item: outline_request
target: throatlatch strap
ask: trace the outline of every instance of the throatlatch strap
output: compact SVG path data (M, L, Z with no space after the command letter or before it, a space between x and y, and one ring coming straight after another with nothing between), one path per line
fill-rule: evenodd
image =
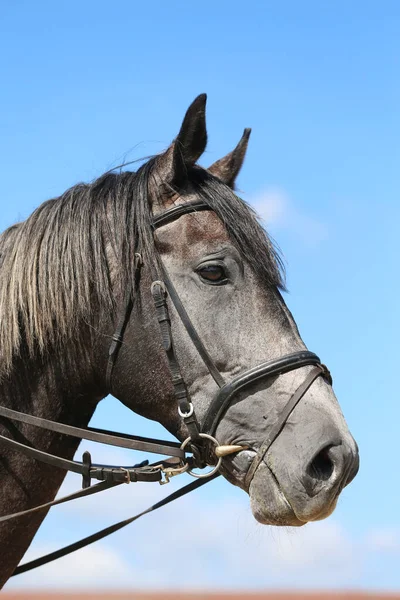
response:
M125 304L124 302L125 309L122 314L112 337L112 340L109 348L106 372L106 387L111 393L112 385L112 374L119 350L122 344L123 336L131 315L134 303L134 297L132 292L130 289L126 295Z
M121 316L113 335L108 354L108 359L106 371L106 385L107 389L111 394L112 386L112 372L122 343L125 330L129 322L139 288L142 264L143 264L141 255L139 253L135 253L135 265L134 286L133 290L129 289L126 295L125 304L124 302L125 309Z

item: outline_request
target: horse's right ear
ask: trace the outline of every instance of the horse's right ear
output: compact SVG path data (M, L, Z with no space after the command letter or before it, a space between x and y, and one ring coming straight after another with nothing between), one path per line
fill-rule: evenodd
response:
M194 166L197 161L204 151L207 143L207 136L205 116L206 98L206 94L200 94L189 107L186 113L178 135L167 150L156 159L154 174L157 187L161 185L164 189L177 190L184 185L187 178L187 173L189 168Z

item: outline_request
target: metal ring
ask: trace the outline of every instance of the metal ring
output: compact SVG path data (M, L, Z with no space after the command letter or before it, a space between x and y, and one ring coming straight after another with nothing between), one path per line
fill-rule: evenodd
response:
M189 407L190 407L188 412L182 412L179 406L178 407L178 411L179 415L183 418L188 418L192 416L194 412L194 408L192 403L190 401L189 403ZM200 435L202 435L201 433Z
M204 474L199 474L195 473L188 468L187 473L193 477L198 478L207 478L211 476L218 471L221 465L222 461L222 457L218 457L217 465L210 471ZM208 434L202 433L197 434L202 438L207 439L213 442L216 447L220 445L218 441L212 436ZM190 436L184 440L184 441L181 445L181 449L184 450L192 438Z

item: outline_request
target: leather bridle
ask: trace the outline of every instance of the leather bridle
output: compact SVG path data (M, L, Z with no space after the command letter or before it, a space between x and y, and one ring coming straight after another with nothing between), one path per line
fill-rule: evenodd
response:
M245 486L249 489L254 474L273 443L279 435L293 410L316 379L321 376L331 385L332 381L328 370L313 352L301 351L262 363L239 374L229 381L225 381L197 332L163 264L161 270L162 278L154 281L151 286L151 292L161 333L162 346L165 353L177 404L177 410L189 434L182 444L123 434L116 432L92 428L79 428L33 416L0 406L0 421L7 426L10 421L17 421L63 434L125 448L169 455L169 459L158 461L150 466L147 460L138 465L127 467L93 464L89 453L85 451L82 462L62 458L45 452L0 434L0 443L44 463L81 474L83 479L82 490L70 495L22 512L0 517L0 523L15 518L25 516L80 497L90 495L120 484L141 481L151 481L168 482L170 477L184 472L201 479L188 485L136 516L116 524L65 548L20 566L15 570L14 575L27 571L61 557L100 539L129 524L141 516L166 504L217 477L223 456L250 447L232 446L221 446L215 436L218 425L237 394L245 390L256 382L280 375L305 366L313 366L304 380L287 402L260 448L253 448L255 456L245 477ZM168 300L170 300L198 353L218 388L200 424L196 416L195 410L176 355L174 346ZM107 390L112 391L112 374L139 290L142 265L142 257L138 252L135 256L135 274L134 289L128 292L125 303L125 308L119 320L110 345L106 373ZM178 219L181 215L213 209L202 200L175 206L153 217L152 226L155 230ZM202 468L208 464L213 465L212 470L204 474L194 472L194 468ZM100 480L100 484L90 487L92 479Z
M215 452L220 444L215 438L217 427L235 396L259 380L277 376L305 366L314 366L306 378L293 394L281 412L278 419L271 429L261 448L255 449L256 453L245 479L247 490L256 471L269 449L280 433L291 413L315 380L322 375L331 385L332 381L329 371L316 354L308 351L300 351L262 363L239 374L227 383L200 338L170 278L166 269L162 267L163 280L153 282L151 289L161 330L162 342L166 355L178 406L178 411L190 435L184 443L191 448L198 466L204 466L205 457L210 455L210 448L207 453L200 451L204 445L204 440L213 442ZM174 348L171 330L171 324L167 301L169 297L178 315L197 351L219 389L212 400L200 425L197 420L187 387L183 379ZM154 230L177 219L184 214L201 210L212 210L205 202L198 201L176 206L162 213L153 220ZM217 465L211 473L216 472L221 464L220 456ZM198 475L189 470L191 475Z

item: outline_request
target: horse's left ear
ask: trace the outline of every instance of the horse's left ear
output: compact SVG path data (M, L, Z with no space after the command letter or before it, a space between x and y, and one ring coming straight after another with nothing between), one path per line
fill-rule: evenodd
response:
M170 146L164 153L157 157L155 172L157 179L160 178L162 183L167 187L177 189L184 186L187 176L188 170L193 167L204 151L207 143L207 136L205 116L206 98L206 94L200 94L192 103L189 107L186 113L179 132L177 136Z
M251 128L246 128L241 139L235 149L224 157L211 165L207 170L217 177L224 183L233 189L234 189L235 181L242 167L247 149L249 137L251 132Z

